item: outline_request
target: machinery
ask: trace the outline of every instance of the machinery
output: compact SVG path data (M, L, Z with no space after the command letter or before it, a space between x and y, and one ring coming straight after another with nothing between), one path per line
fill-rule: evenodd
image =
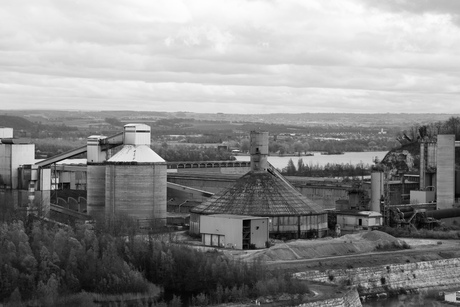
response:
M460 217L460 208L456 208L444 209L436 210L432 208L421 208L409 207L405 206L407 207L393 208L390 209L390 226L395 227L407 227L412 226L418 229L421 228L432 229L437 226L441 225L442 220L450 218Z

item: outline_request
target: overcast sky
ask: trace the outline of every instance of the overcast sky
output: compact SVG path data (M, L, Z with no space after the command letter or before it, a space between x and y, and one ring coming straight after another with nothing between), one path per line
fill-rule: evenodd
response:
M5 109L51 109L181 111L216 113L336 112L359 113L460 113L460 0L164 0L11 0L0 4L0 108Z

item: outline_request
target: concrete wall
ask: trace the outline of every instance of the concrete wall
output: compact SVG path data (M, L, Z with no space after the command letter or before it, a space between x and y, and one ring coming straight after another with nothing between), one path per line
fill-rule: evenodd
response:
M0 130L0 139L3 138L13 138L13 128L3 127L1 127ZM1 144L1 139L0 142Z
M119 214L124 215L128 215L139 220L152 219L166 221L166 163L144 164L133 164L133 165L122 163L124 164L112 164L106 165L105 176L105 212L107 217Z
M242 227L243 219L233 219L221 217L213 216L205 216L203 214L200 218L200 234L207 234L220 235L225 236L225 246L220 247L225 247L238 249L242 249ZM207 242L202 242L206 244L207 246Z
M455 191L455 135L438 135L437 144L437 190L436 188L437 196L437 203L438 209L445 209L452 208L454 203Z
M460 258L447 259L412 263L400 264L390 264L372 267L366 267L350 269L337 269L321 271L315 270L293 274L296 278L313 281L335 284L348 284L356 286L360 296L370 296L379 294L392 292L397 293L402 290L410 292L415 292L424 289L431 289L440 290L458 287L460 283Z
M87 213L97 220L103 220L105 217L105 197L106 189L105 185L106 179L106 166L103 164L91 164L87 166Z
M435 192L433 191L419 191L411 190L410 193L410 202L413 203L427 203L435 201Z

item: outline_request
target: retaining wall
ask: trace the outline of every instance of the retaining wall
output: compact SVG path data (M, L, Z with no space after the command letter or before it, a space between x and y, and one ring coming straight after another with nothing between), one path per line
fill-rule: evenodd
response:
M371 267L367 267L347 269L334 269L322 271L314 270L294 274L296 278L312 281L353 286L356 286L360 296L371 296L378 295L382 293L392 293L417 292L421 290L434 290L451 289L460 285L460 258L447 259L421 262L401 264L393 264Z

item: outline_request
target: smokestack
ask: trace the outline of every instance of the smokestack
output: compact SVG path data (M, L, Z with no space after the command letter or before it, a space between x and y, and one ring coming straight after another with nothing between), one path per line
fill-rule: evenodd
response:
M251 166L251 171L258 172L263 172L267 171L268 165L267 156L268 158L268 132L264 132L250 131L250 144Z

